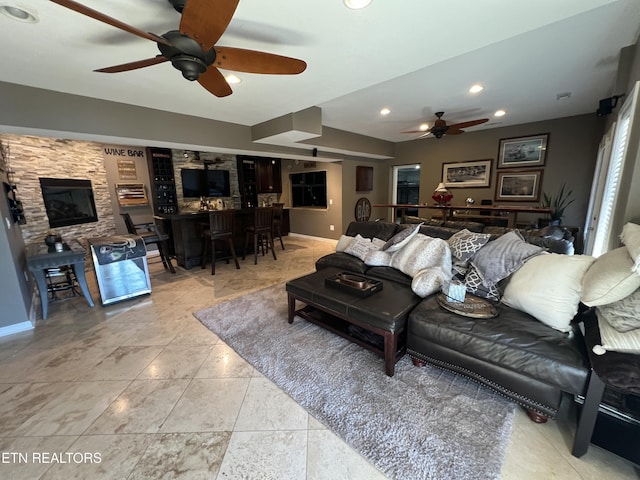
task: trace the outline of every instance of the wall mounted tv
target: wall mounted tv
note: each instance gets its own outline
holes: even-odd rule
[[[184,198],[213,197],[230,197],[230,179],[228,170],[204,169],[181,169],[181,175],[183,194]]]
[[[44,203],[51,228],[94,222],[98,221],[91,180],[48,178],[39,178]]]

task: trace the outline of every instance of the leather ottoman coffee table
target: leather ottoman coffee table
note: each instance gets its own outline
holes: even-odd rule
[[[421,300],[407,285],[360,274],[356,274],[383,283],[383,289],[363,298],[359,294],[330,287],[325,284],[325,280],[342,272],[342,269],[329,267],[313,273],[287,282],[286,289],[288,296],[288,322],[292,324],[296,315],[321,326],[359,345],[376,353],[384,358],[385,371],[388,376],[393,376],[396,362],[406,353],[406,329],[408,314]],[[297,300],[307,305],[297,310],[295,304]]]

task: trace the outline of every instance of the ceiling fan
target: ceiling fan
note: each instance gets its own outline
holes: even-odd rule
[[[94,71],[105,73],[118,73],[142,68],[170,61],[173,66],[182,72],[183,77],[191,81],[197,80],[206,90],[218,97],[229,96],[233,92],[219,69],[262,74],[300,74],[306,69],[306,63],[298,59],[258,51],[215,45],[229,24],[240,0],[168,0],[181,15],[179,30],[170,31],[160,36],[138,29],[83,5],[73,0],[49,0],[57,4],[112,26],[157,43],[160,54],[151,58],[99,69]]]
[[[473,120],[459,123],[451,125],[447,125],[445,120],[441,118],[444,114],[444,112],[436,112],[435,114],[437,118],[431,128],[426,130],[419,130],[405,131],[400,133],[420,133],[424,134],[419,138],[432,134],[438,139],[445,135],[455,135],[465,133],[462,129],[478,125],[489,121],[488,118]]]

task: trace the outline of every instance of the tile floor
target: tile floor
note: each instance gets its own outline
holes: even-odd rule
[[[256,267],[249,257],[238,270],[224,262],[217,264],[215,277],[208,270],[178,268],[175,276],[164,271],[157,258],[150,261],[152,294],[102,308],[93,272],[87,272],[96,306],[90,309],[82,297],[70,298],[51,304],[48,321],[38,320],[35,330],[0,338],[0,478],[7,479],[177,479],[372,480],[386,478],[237,355],[192,316],[192,311],[313,271],[315,259],[334,250],[336,243],[294,235],[285,239],[287,251],[277,250],[278,260],[261,256]],[[633,466],[594,445],[581,460],[570,456],[574,411],[569,408],[559,421],[536,426],[518,409],[501,477],[507,479],[566,479],[639,478]]]

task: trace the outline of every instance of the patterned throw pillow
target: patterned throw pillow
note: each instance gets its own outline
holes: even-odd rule
[[[463,229],[449,238],[448,242],[451,249],[452,256],[460,260],[465,261],[469,260],[477,251],[489,241],[491,235],[487,234],[471,232],[467,229]]]
[[[626,332],[640,328],[640,317],[637,312],[640,312],[640,289],[637,289],[630,295],[616,302],[596,307],[598,314],[598,318],[603,318],[614,328],[620,332]]]
[[[473,295],[495,301],[500,301],[501,294],[494,284],[489,287],[484,286],[482,279],[474,266],[471,266],[467,272],[464,279],[464,283],[467,289],[467,292]]]
[[[373,243],[370,239],[357,235],[354,239],[345,250],[344,253],[346,253],[356,257],[363,261],[364,261],[370,251],[374,251],[380,249],[379,243]]]
[[[382,251],[386,251],[390,253],[399,250],[411,240],[418,232],[423,223],[419,223],[414,226],[408,227],[395,234],[392,238],[387,241],[381,249]]]

